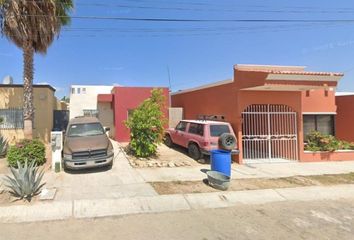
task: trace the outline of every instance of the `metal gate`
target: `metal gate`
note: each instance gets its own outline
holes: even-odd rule
[[[53,113],[53,131],[61,131],[66,130],[69,120],[69,111],[67,110],[54,110]]]
[[[259,163],[270,162],[268,163],[293,161],[298,159],[297,118],[297,114],[289,107],[285,105],[280,105],[264,104],[262,105],[251,105],[246,108],[242,114],[243,123],[242,126],[242,130],[243,158],[245,163]]]

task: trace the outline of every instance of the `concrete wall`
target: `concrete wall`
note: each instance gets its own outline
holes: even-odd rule
[[[130,139],[130,134],[129,129],[125,126],[124,121],[126,121],[128,116],[128,110],[132,110],[136,108],[145,100],[151,96],[151,91],[155,88],[149,87],[115,87],[113,90],[114,97],[113,98],[114,113],[115,135],[115,140],[122,142],[128,142]],[[166,101],[165,106],[166,104],[166,109],[164,109],[164,113],[167,118],[168,116],[168,111],[167,107],[169,106],[169,92],[168,88],[162,88],[165,96]]]
[[[334,90],[330,90],[326,91],[324,89],[321,89],[317,90],[311,90],[307,92],[302,92],[302,111],[306,113],[306,112],[310,112],[335,113],[337,110],[335,99],[335,94]]]
[[[174,128],[183,118],[183,108],[169,108],[169,128]]]
[[[110,94],[113,88],[113,86],[103,86],[83,85],[72,85],[70,91],[70,105],[69,103],[70,118],[74,118],[78,116],[83,116],[83,111],[84,109],[91,110],[97,110],[97,95],[100,94]],[[75,89],[75,93],[71,93],[73,88]],[[78,94],[77,89],[80,88],[80,94]],[[86,89],[86,93],[82,93],[84,88]]]
[[[38,138],[46,142],[50,142],[50,133],[52,129],[53,125],[53,110],[57,109],[60,110],[61,104],[60,105],[54,95],[55,91],[50,88],[43,86],[34,86],[34,105],[35,109],[34,124],[33,134],[34,138]],[[23,87],[0,87],[0,109],[15,108],[23,108]],[[24,138],[24,134],[23,129],[0,129],[0,134],[8,139],[12,143]]]
[[[354,142],[354,95],[350,95],[348,96],[336,96],[337,114],[335,123],[336,129],[336,137],[339,139]]]
[[[109,137],[114,138],[115,136],[114,116],[113,107],[112,108],[112,103],[108,102],[100,102],[98,103],[99,119],[100,121],[104,127],[109,127],[110,129],[109,133]]]

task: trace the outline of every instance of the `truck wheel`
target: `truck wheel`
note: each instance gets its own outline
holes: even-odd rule
[[[174,145],[172,140],[169,134],[166,134],[165,137],[164,141],[165,145],[171,148],[172,146],[173,148],[173,144]]]
[[[195,160],[199,160],[201,157],[201,152],[197,144],[193,143],[191,143],[190,145],[189,143],[188,150],[188,155]]]
[[[225,150],[231,150],[235,149],[236,145],[236,138],[231,134],[227,133],[223,133],[219,138],[219,148]]]

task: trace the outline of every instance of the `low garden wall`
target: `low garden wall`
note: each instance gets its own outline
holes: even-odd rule
[[[339,150],[337,151],[332,152],[326,151],[317,151],[319,152],[305,151],[302,155],[300,161],[303,162],[312,162],[331,161],[354,161],[354,150]]]

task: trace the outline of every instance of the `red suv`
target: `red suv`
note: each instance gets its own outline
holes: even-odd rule
[[[219,138],[222,134],[226,133],[231,134],[235,136],[232,128],[230,124],[226,122],[222,122],[205,120],[183,120],[173,129],[168,129],[165,134],[165,144],[171,148],[174,144],[187,148],[189,156],[196,160],[200,159],[203,154],[208,155],[210,154],[210,151],[218,148],[218,144]]]

